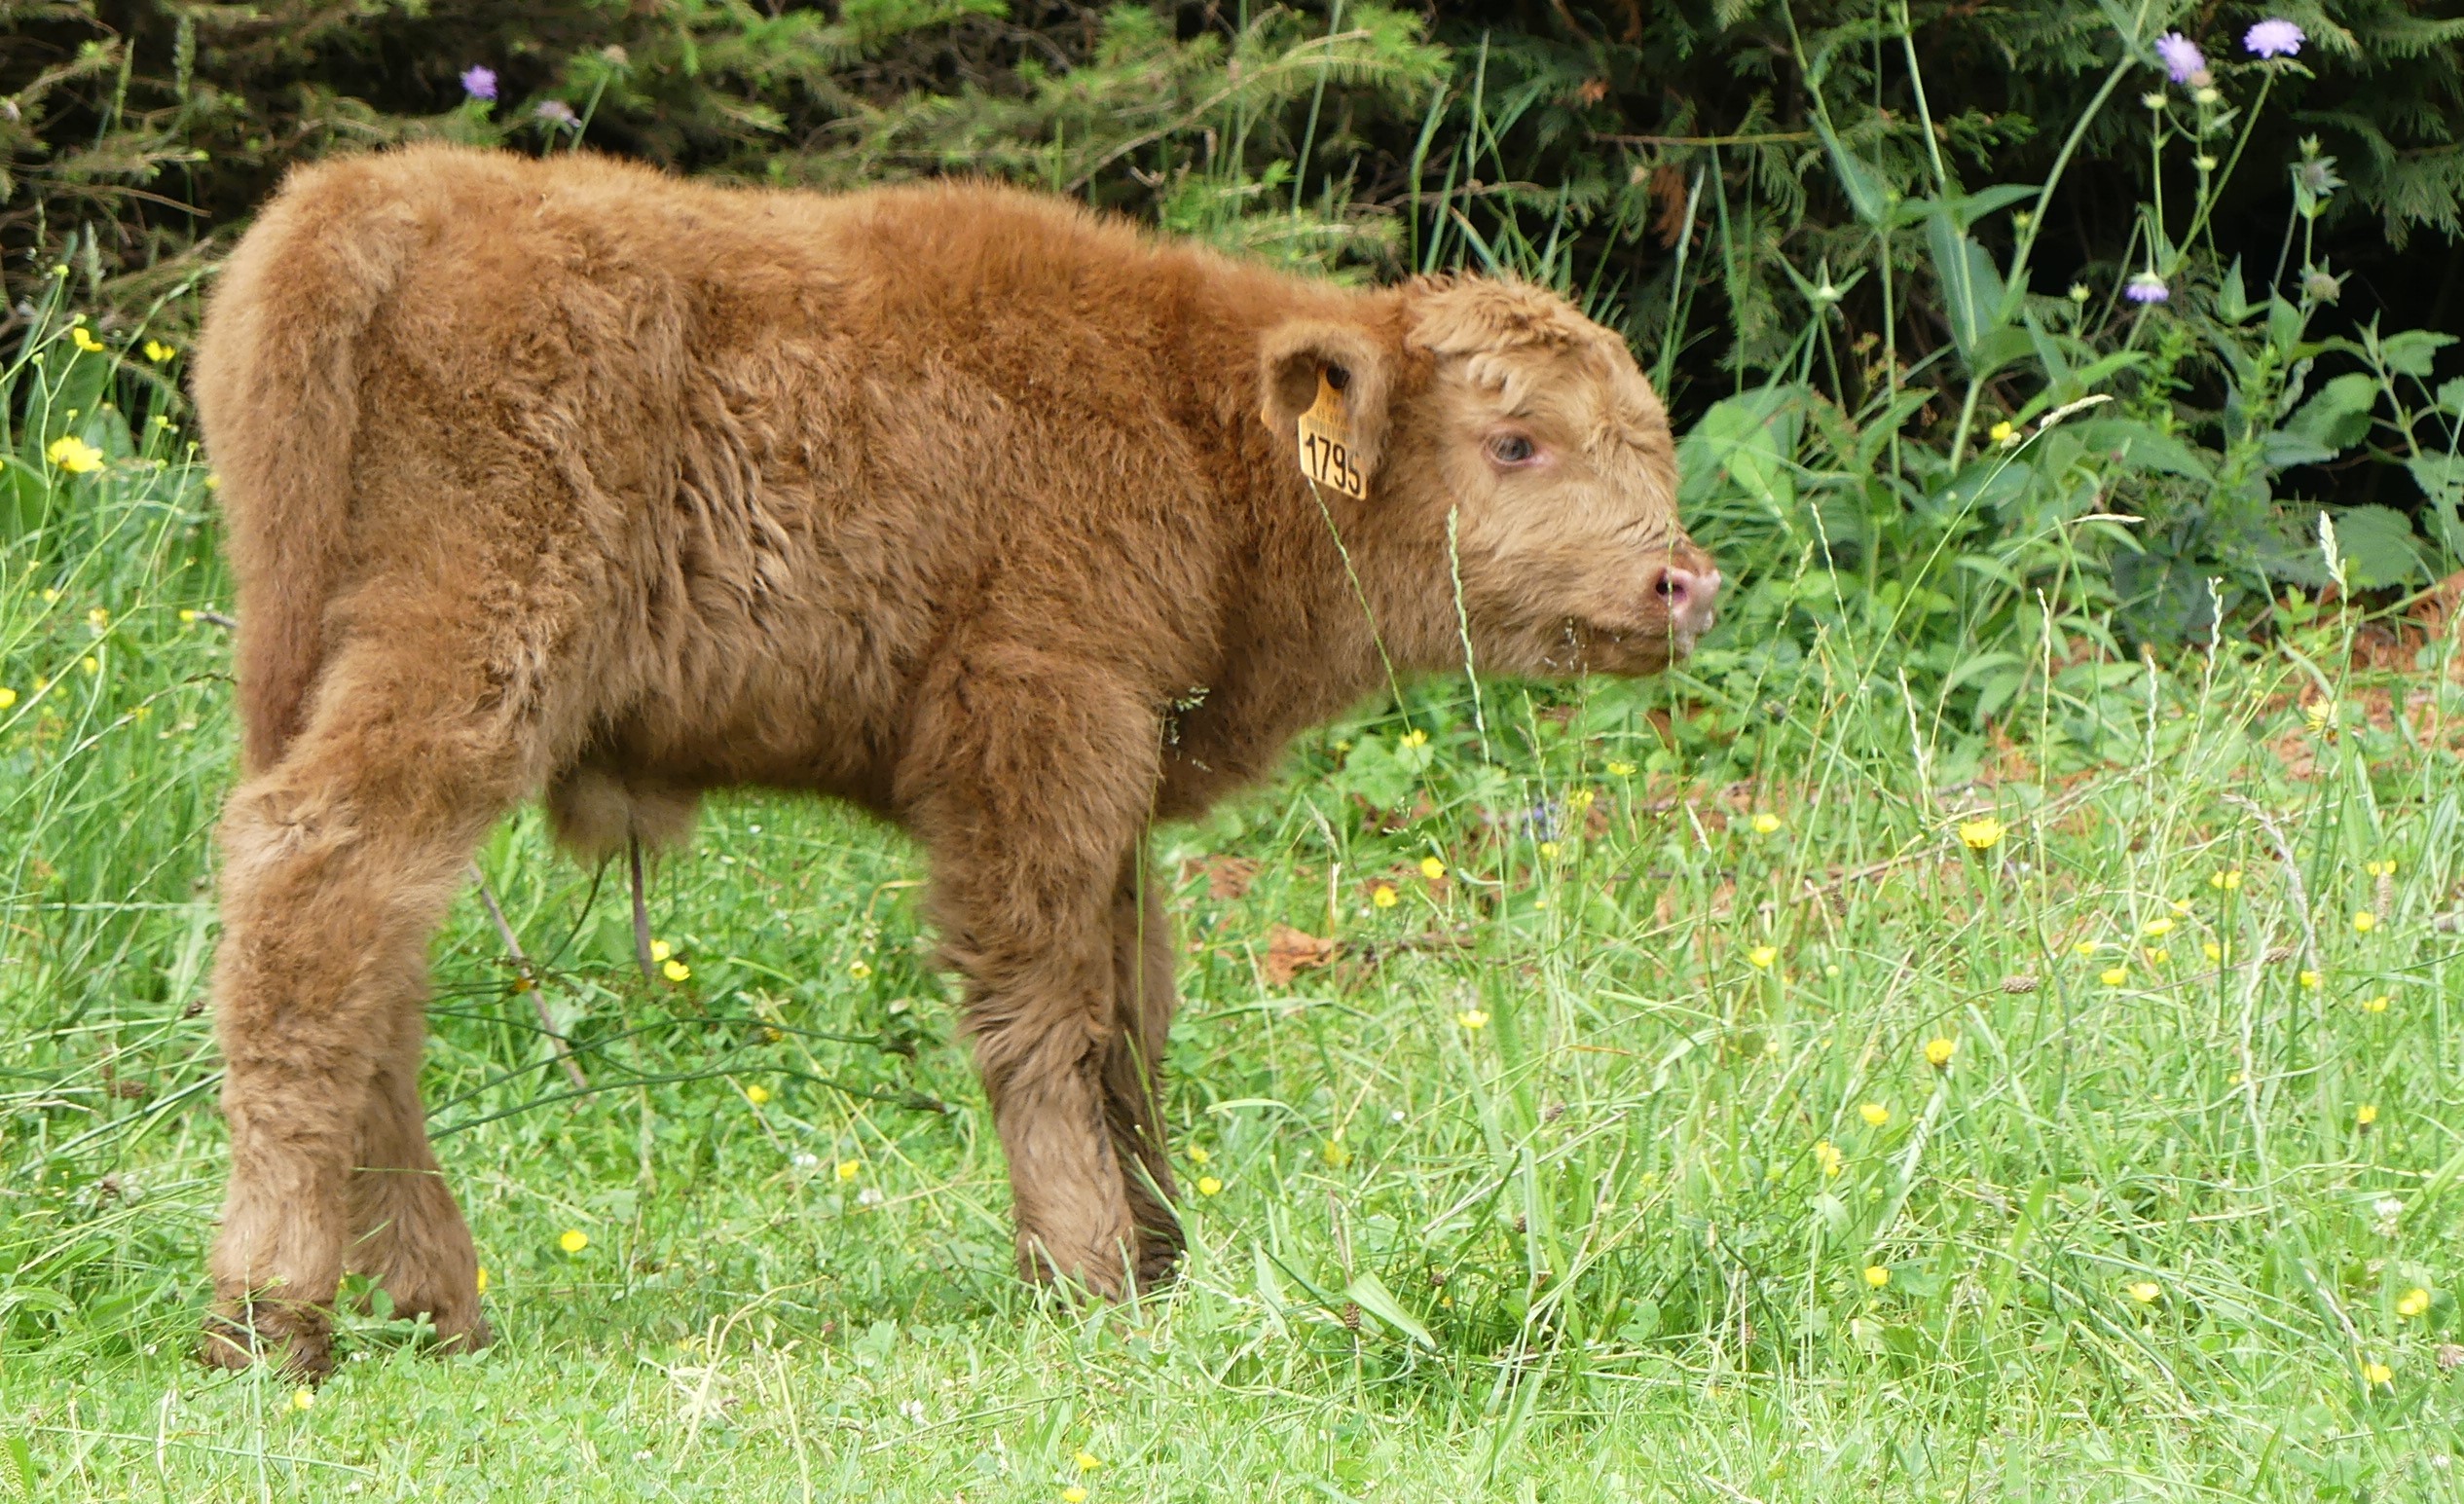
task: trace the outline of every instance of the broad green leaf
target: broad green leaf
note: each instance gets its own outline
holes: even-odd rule
[[[2456,336],[2425,330],[2407,330],[2385,338],[2378,344],[2378,357],[2387,370],[2395,374],[2426,379],[2433,374],[2437,352],[2456,340]]]
[[[2140,420],[2119,418],[2082,419],[2071,430],[2083,444],[2146,470],[2169,473],[2211,484],[2216,477],[2209,463],[2179,439],[2160,432]]]
[[[1836,175],[1853,210],[1860,221],[1871,226],[1882,226],[1890,206],[1889,197],[1882,178],[1875,170],[1855,157],[1835,133],[1823,114],[1818,111],[1815,117],[1816,129],[1830,159]]]
[[[1366,1313],[1425,1348],[1434,1349],[1437,1344],[1428,1330],[1401,1304],[1374,1272],[1362,1271],[1351,1280],[1344,1291],[1345,1298]]]
[[[2391,508],[2376,504],[2339,509],[2334,515],[2335,536],[2346,566],[2347,577],[2356,588],[2370,589],[2424,581],[2429,575],[2410,519]]]

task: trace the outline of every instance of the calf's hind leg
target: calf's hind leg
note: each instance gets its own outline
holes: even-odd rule
[[[428,1317],[447,1350],[474,1350],[492,1339],[477,1301],[477,1258],[470,1234],[430,1149],[416,1080],[425,1039],[423,1011],[416,995],[402,999],[391,1009],[392,1036],[386,1044],[359,1121],[356,1158],[349,1177],[348,1270],[368,1276],[386,1291],[395,1315]]]
[[[331,1307],[347,1259],[354,1208],[390,1224],[367,1247],[386,1277],[465,1339],[477,1337],[476,1294],[466,1235],[425,1152],[412,1081],[427,942],[484,830],[524,789],[530,758],[503,685],[480,658],[409,633],[344,642],[328,662],[308,725],[276,763],[246,782],[233,794],[223,819],[222,933],[213,977],[216,1028],[227,1065],[222,1100],[231,1134],[232,1166],[221,1229],[208,1261],[216,1297],[202,1356],[210,1364],[238,1368],[264,1354],[310,1377],[330,1368]],[[354,1195],[353,1169],[366,1157],[373,1172],[413,1171],[397,1188]]]

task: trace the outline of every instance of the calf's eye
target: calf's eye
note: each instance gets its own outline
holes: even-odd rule
[[[1529,438],[1520,435],[1507,435],[1492,440],[1489,446],[1490,456],[1496,462],[1506,465],[1518,465],[1530,461],[1537,454],[1536,448]]]

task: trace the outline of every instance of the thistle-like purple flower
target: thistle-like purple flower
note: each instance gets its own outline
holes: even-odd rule
[[[2166,303],[2169,299],[2169,289],[2160,275],[2149,270],[2130,278],[2124,289],[2125,299],[2144,306]]]
[[[540,102],[534,107],[533,114],[540,121],[552,127],[570,128],[579,126],[578,117],[569,104],[560,99],[549,98]]]
[[[2261,19],[2250,27],[2244,36],[2244,46],[2249,53],[2261,58],[2297,55],[2306,39],[2304,31],[2294,20],[2278,18]]]
[[[2206,69],[2205,58],[2197,46],[2178,31],[2166,33],[2155,42],[2154,50],[2166,68],[2170,80],[2177,84],[2187,84]]]
[[[495,101],[497,96],[497,75],[494,70],[482,65],[473,65],[459,76],[467,97],[483,101]]]

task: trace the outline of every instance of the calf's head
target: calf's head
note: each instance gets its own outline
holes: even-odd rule
[[[1262,350],[1266,420],[1287,437],[1328,385],[1341,390],[1353,465],[1367,476],[1360,528],[1384,537],[1442,538],[1453,515],[1463,603],[1477,659],[1483,669],[1548,676],[1654,673],[1685,655],[1712,623],[1720,572],[1678,523],[1673,442],[1663,406],[1620,339],[1553,294],[1526,284],[1478,278],[1421,278],[1398,290],[1379,320],[1295,319],[1269,332]],[[1453,585],[1442,557],[1425,588],[1451,601]]]

